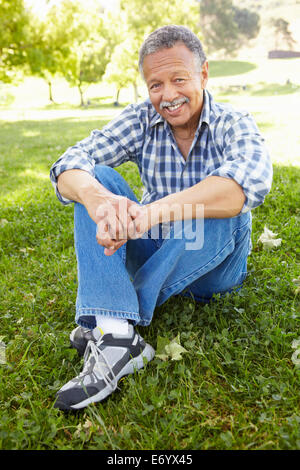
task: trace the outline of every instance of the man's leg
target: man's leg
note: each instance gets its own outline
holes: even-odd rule
[[[84,206],[76,202],[74,215],[75,221],[75,247],[78,269],[78,289],[76,305],[76,322],[83,327],[92,328],[96,327],[96,317],[101,316],[131,320],[135,323],[140,323],[138,298],[126,268],[126,243],[113,256],[104,255],[104,248],[96,242],[96,224],[89,216]],[[116,171],[109,167],[96,165],[96,177],[104,186],[115,194],[121,195],[138,202],[134,194],[124,179]],[[155,248],[153,240],[144,240],[140,257],[145,259],[151,255]],[[134,254],[139,257],[138,250]]]
[[[126,268],[126,244],[111,256],[105,256],[103,247],[96,242],[96,225],[89,216],[85,208],[79,204],[75,204],[75,244],[78,266],[78,291],[76,305],[76,320],[80,325],[89,328],[88,332],[80,327],[73,331],[70,338],[75,346],[77,339],[85,339],[86,345],[84,356],[84,367],[82,372],[63,386],[59,391],[54,406],[63,410],[80,409],[94,402],[102,401],[114,391],[120,378],[141,368],[154,357],[154,349],[144,341],[131,324],[127,324],[127,333],[118,333],[100,328],[104,318],[110,318],[131,320],[135,323],[140,323],[138,298]],[[123,178],[113,169],[103,166],[96,166],[96,178],[108,189],[115,193],[129,198],[136,201],[135,196]],[[143,247],[143,258],[147,253],[151,255],[155,247],[152,240],[145,240]]]
[[[203,247],[197,250],[187,250],[186,245],[191,242],[182,231],[181,238],[173,238],[171,233],[170,238],[162,240],[161,247],[136,271],[133,282],[139,300],[140,324],[145,325],[150,324],[155,306],[163,304],[172,295],[179,294],[188,287],[197,300],[208,300],[214,293],[225,292],[242,283],[246,274],[247,257],[249,253],[251,229],[251,214],[244,214],[237,217],[226,219],[203,219],[204,227]],[[195,225],[195,221],[189,221],[190,224]]]

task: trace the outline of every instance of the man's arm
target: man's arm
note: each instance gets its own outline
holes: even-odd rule
[[[63,172],[59,175],[57,181],[57,186],[60,193],[64,198],[76,202],[78,202],[85,206],[90,216],[95,223],[97,223],[96,211],[99,205],[105,202],[106,198],[114,194],[108,190],[90,174],[84,170],[76,169]]]
[[[245,201],[245,196],[241,186],[232,179],[215,176],[210,176],[191,187],[180,192],[171,194],[144,207],[143,213],[136,219],[136,225],[140,234],[148,230],[153,226],[159,223],[203,217],[206,218],[228,218],[236,216],[240,213]]]
[[[125,197],[116,195],[108,190],[97,180],[87,172],[82,170],[75,169],[66,171],[60,174],[58,178],[58,189],[60,193],[64,198],[80,203],[85,206],[91,219],[97,224],[97,241],[100,245],[104,246],[106,255],[111,255],[126,242],[135,231],[134,219],[139,213],[139,205]],[[135,206],[134,216],[129,215],[129,208]]]
[[[233,217],[239,214],[243,206],[245,200],[245,196],[240,185],[232,179],[215,176],[210,176],[191,187],[180,192],[171,194],[147,206],[154,216],[153,222],[165,222],[179,220],[183,220],[187,218],[198,218],[197,207],[201,206],[204,218],[226,218]],[[187,206],[188,210],[184,211]]]

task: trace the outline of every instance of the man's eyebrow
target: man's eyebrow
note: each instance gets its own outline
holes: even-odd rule
[[[183,69],[180,69],[173,71],[171,74],[172,77],[176,76],[176,75],[189,76],[189,71]],[[149,85],[158,82],[158,83],[162,81],[161,80],[159,77],[155,77],[154,75],[154,77],[150,79],[147,83]]]

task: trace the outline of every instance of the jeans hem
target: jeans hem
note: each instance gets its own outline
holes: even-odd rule
[[[111,310],[107,309],[91,308],[80,308],[76,313],[75,322],[82,327],[93,328],[96,326],[96,322],[95,317],[98,315],[102,315],[108,317],[123,319],[132,320],[136,324],[140,324],[140,317],[139,313]]]

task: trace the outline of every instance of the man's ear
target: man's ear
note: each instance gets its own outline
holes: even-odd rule
[[[205,61],[201,68],[201,85],[202,89],[206,88],[207,83],[209,74],[209,70],[208,61]]]

